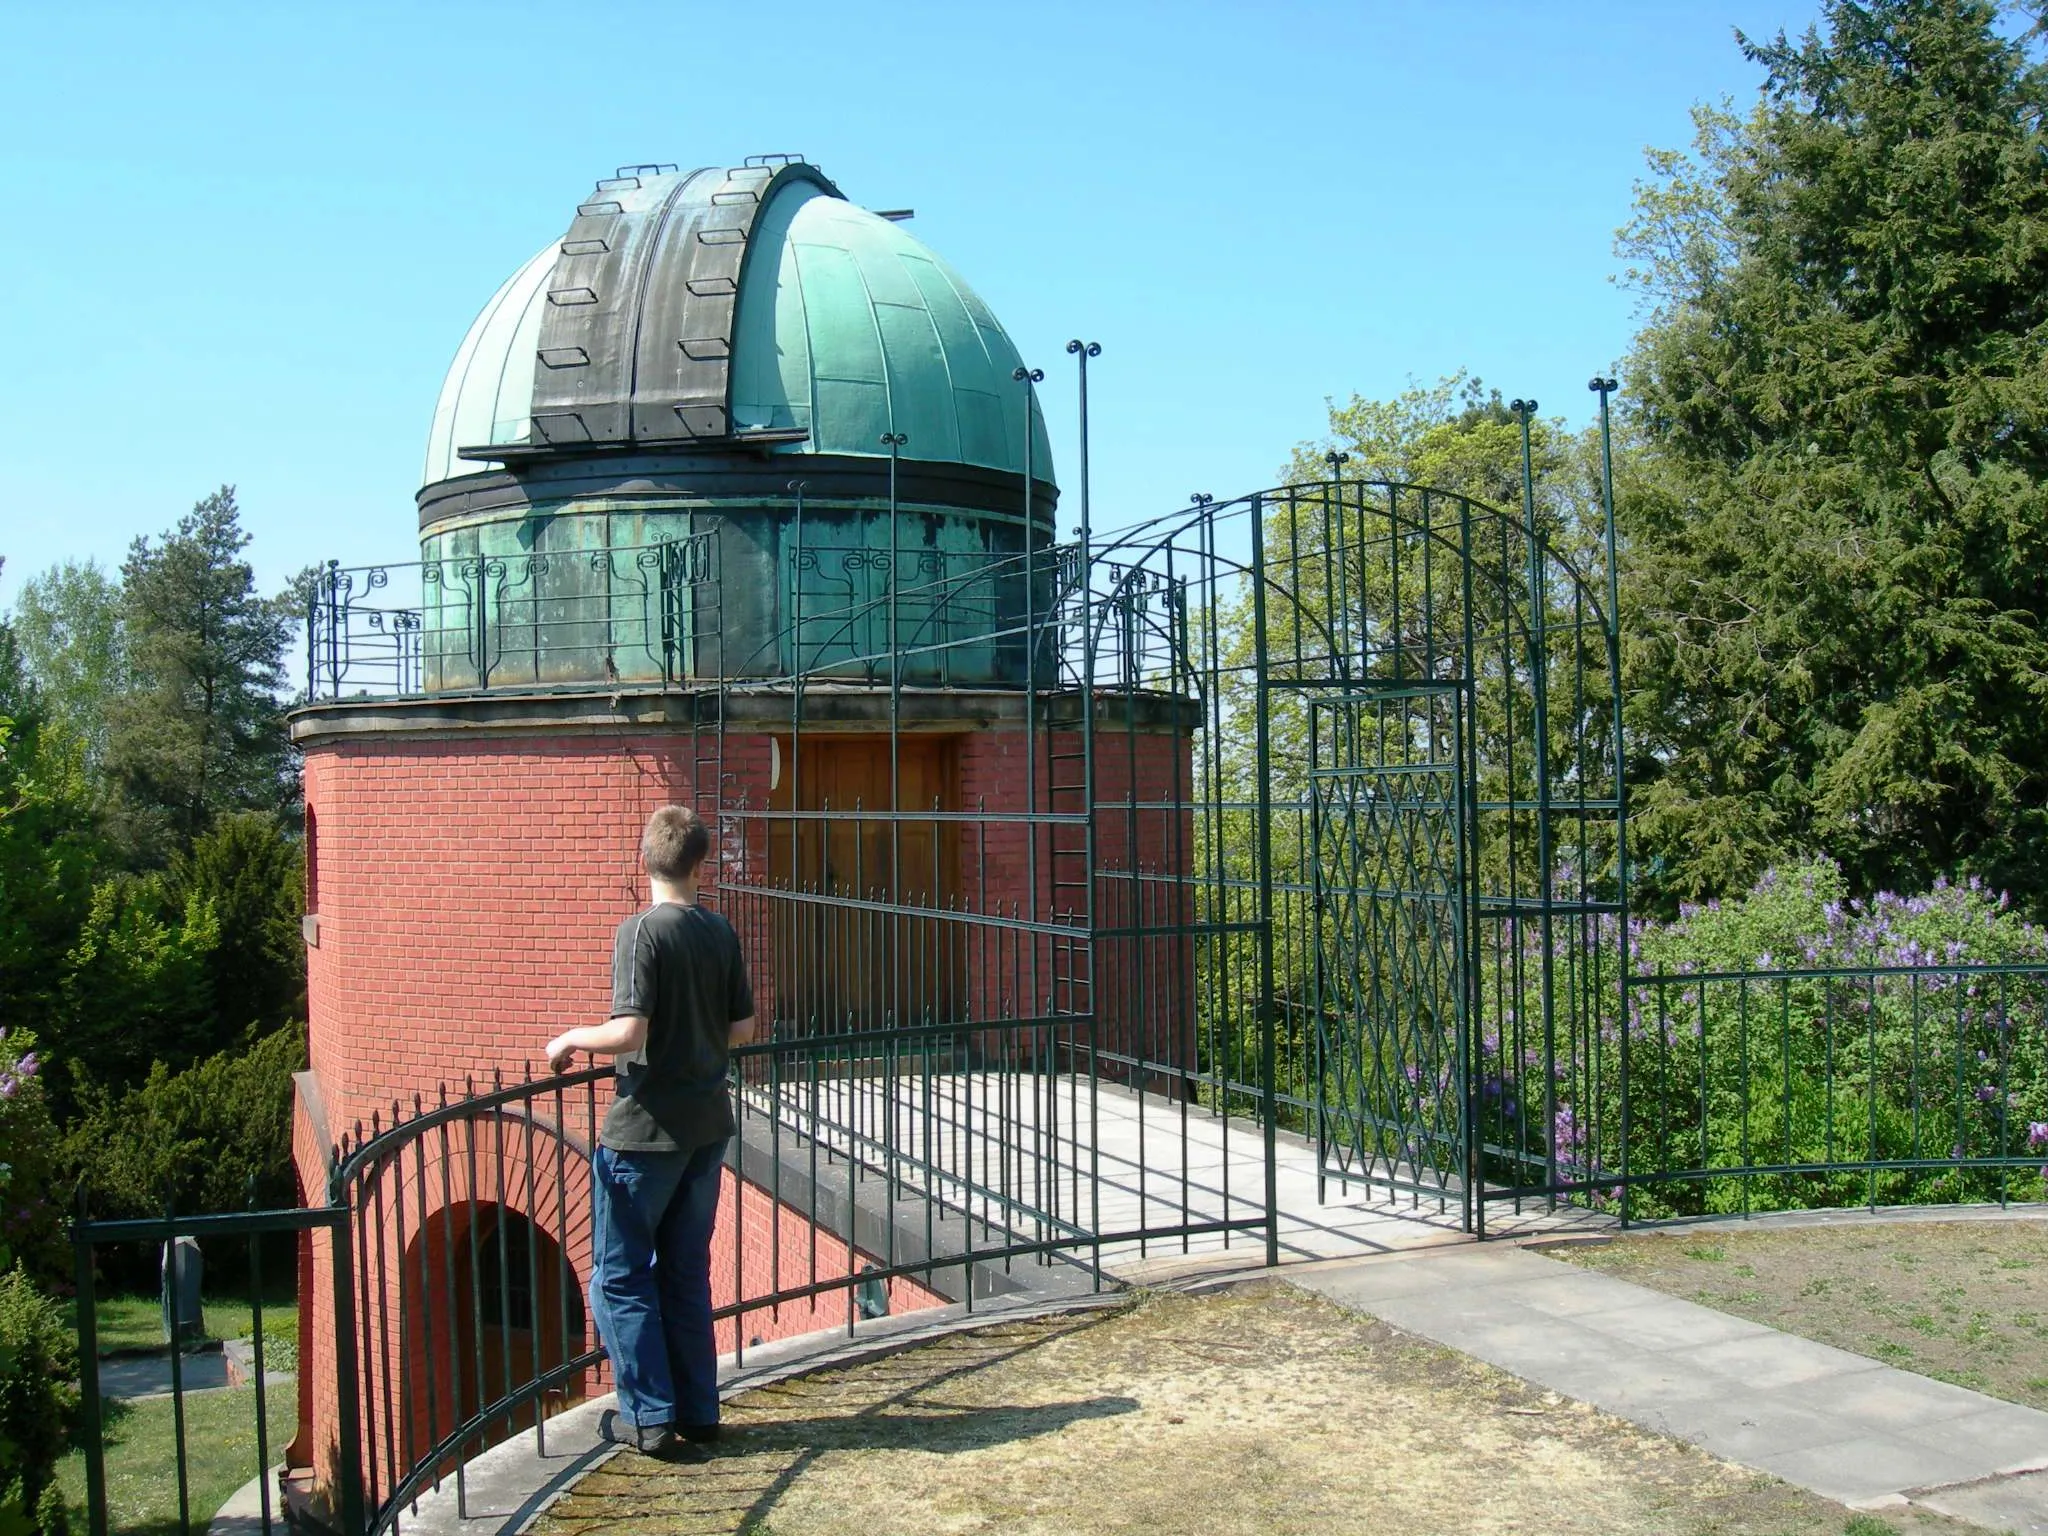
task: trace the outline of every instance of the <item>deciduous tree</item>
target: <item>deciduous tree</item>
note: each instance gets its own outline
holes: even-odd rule
[[[27,674],[37,687],[51,721],[84,744],[87,767],[97,772],[105,761],[110,706],[128,685],[122,633],[122,587],[96,563],[66,561],[29,580],[20,593],[11,619]]]

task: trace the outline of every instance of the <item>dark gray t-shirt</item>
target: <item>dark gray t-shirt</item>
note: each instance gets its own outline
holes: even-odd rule
[[[616,1096],[600,1134],[601,1144],[616,1151],[692,1151],[733,1134],[734,1122],[726,1085],[730,1025],[753,1014],[754,1006],[738,937],[724,917],[700,907],[660,903],[625,920],[615,934],[612,1016],[637,1015],[649,1021],[642,1050],[617,1057]]]

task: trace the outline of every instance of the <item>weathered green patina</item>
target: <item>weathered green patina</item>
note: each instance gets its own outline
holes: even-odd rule
[[[874,682],[891,650],[908,652],[898,677],[909,684],[982,685],[1022,681],[1025,645],[998,638],[1050,602],[1053,484],[1050,447],[1028,369],[994,315],[958,274],[898,223],[853,205],[816,169],[780,156],[730,169],[627,168],[597,184],[561,238],[526,263],[493,296],[458,348],[435,411],[421,495],[420,683],[429,693],[505,684],[569,686],[708,675],[748,677],[819,668]],[[716,529],[719,568],[686,572],[693,538]]]

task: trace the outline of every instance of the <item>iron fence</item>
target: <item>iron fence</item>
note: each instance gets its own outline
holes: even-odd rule
[[[728,1300],[714,1311],[721,1352],[739,1361],[765,1337],[843,1326],[894,1311],[976,1300],[1025,1285],[1062,1293],[1099,1287],[1102,1243],[1156,1239],[1192,1224],[1155,1221],[1106,1234],[1098,1205],[1086,1021],[1052,1016],[848,1031],[764,1042],[734,1051],[736,1123],[719,1219]],[[361,1405],[356,1425],[365,1531],[396,1530],[424,1493],[452,1481],[458,1511],[468,1514],[467,1462],[486,1445],[530,1429],[545,1456],[548,1415],[609,1385],[609,1371],[580,1287],[591,1272],[590,1152],[610,1100],[604,1067],[381,1111],[343,1143],[326,1220],[345,1235],[352,1325],[342,1333]],[[1234,1225],[1251,1228],[1260,1218],[1241,1210]]]
[[[161,1218],[92,1219],[82,1185],[70,1234],[74,1252],[75,1312],[81,1373],[80,1432],[88,1533],[102,1536],[125,1525],[112,1517],[107,1470],[108,1431],[115,1413],[135,1413],[137,1405],[104,1389],[99,1335],[97,1257],[103,1249],[128,1245],[169,1246],[185,1239],[246,1247],[245,1292],[251,1311],[250,1361],[252,1457],[240,1471],[257,1489],[257,1523],[263,1536],[269,1536],[285,1516],[271,1474],[283,1447],[270,1437],[272,1358],[266,1359],[264,1239],[284,1235],[326,1239],[334,1282],[331,1304],[346,1328],[352,1311],[346,1211],[335,1207],[193,1215],[168,1209]],[[176,1297],[166,1294],[164,1380],[140,1396],[170,1407],[170,1454],[163,1465],[137,1469],[129,1481],[153,1494],[166,1478],[175,1489],[177,1531],[183,1536],[211,1524],[213,1507],[194,1508],[191,1481],[192,1438],[187,1418],[196,1392],[212,1396],[226,1387],[200,1379],[200,1358],[189,1349]],[[346,1531],[360,1531],[364,1511],[352,1491],[360,1487],[351,1445],[340,1446],[336,1485],[343,1493],[337,1516]],[[345,1418],[353,1412],[355,1381],[352,1357],[341,1360],[334,1387]],[[161,1519],[143,1521],[147,1529],[162,1529]]]
[[[307,596],[307,700],[317,702],[515,687],[615,686],[624,682],[675,686],[718,666],[708,653],[720,631],[720,582],[716,539],[708,532],[643,545],[483,550],[418,561],[346,568],[333,561],[315,571]]]
[[[1962,964],[1654,974],[1630,978],[1624,1018],[1606,1018],[1593,1042],[1608,1056],[1606,1079],[1595,1089],[1583,1127],[1565,1121],[1567,1189],[1634,1219],[1829,1206],[2007,1202],[2020,1182],[2031,1192],[2048,1164],[2048,964]]]

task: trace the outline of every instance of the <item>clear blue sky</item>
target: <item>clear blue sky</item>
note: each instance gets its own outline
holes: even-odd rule
[[[0,51],[0,274],[8,343],[0,380],[0,605],[33,573],[67,556],[117,564],[133,536],[158,533],[220,482],[238,485],[259,578],[271,588],[304,563],[416,558],[414,491],[441,374],[473,315],[507,273],[558,233],[591,181],[625,162],[736,163],[749,152],[801,151],[867,207],[915,207],[915,232],[964,272],[1041,366],[1061,479],[1074,475],[1070,335],[1104,344],[1092,381],[1097,518],[1107,526],[1179,504],[1196,489],[1226,496],[1268,484],[1294,443],[1324,429],[1326,397],[1379,396],[1459,368],[1581,420],[1587,376],[1620,357],[1633,327],[1610,250],[1646,145],[1684,142],[1690,102],[1755,88],[1730,32],[1804,27],[1811,0],[1582,0],[1576,4],[1134,4],[724,4],[106,5],[75,1],[9,6]]]

